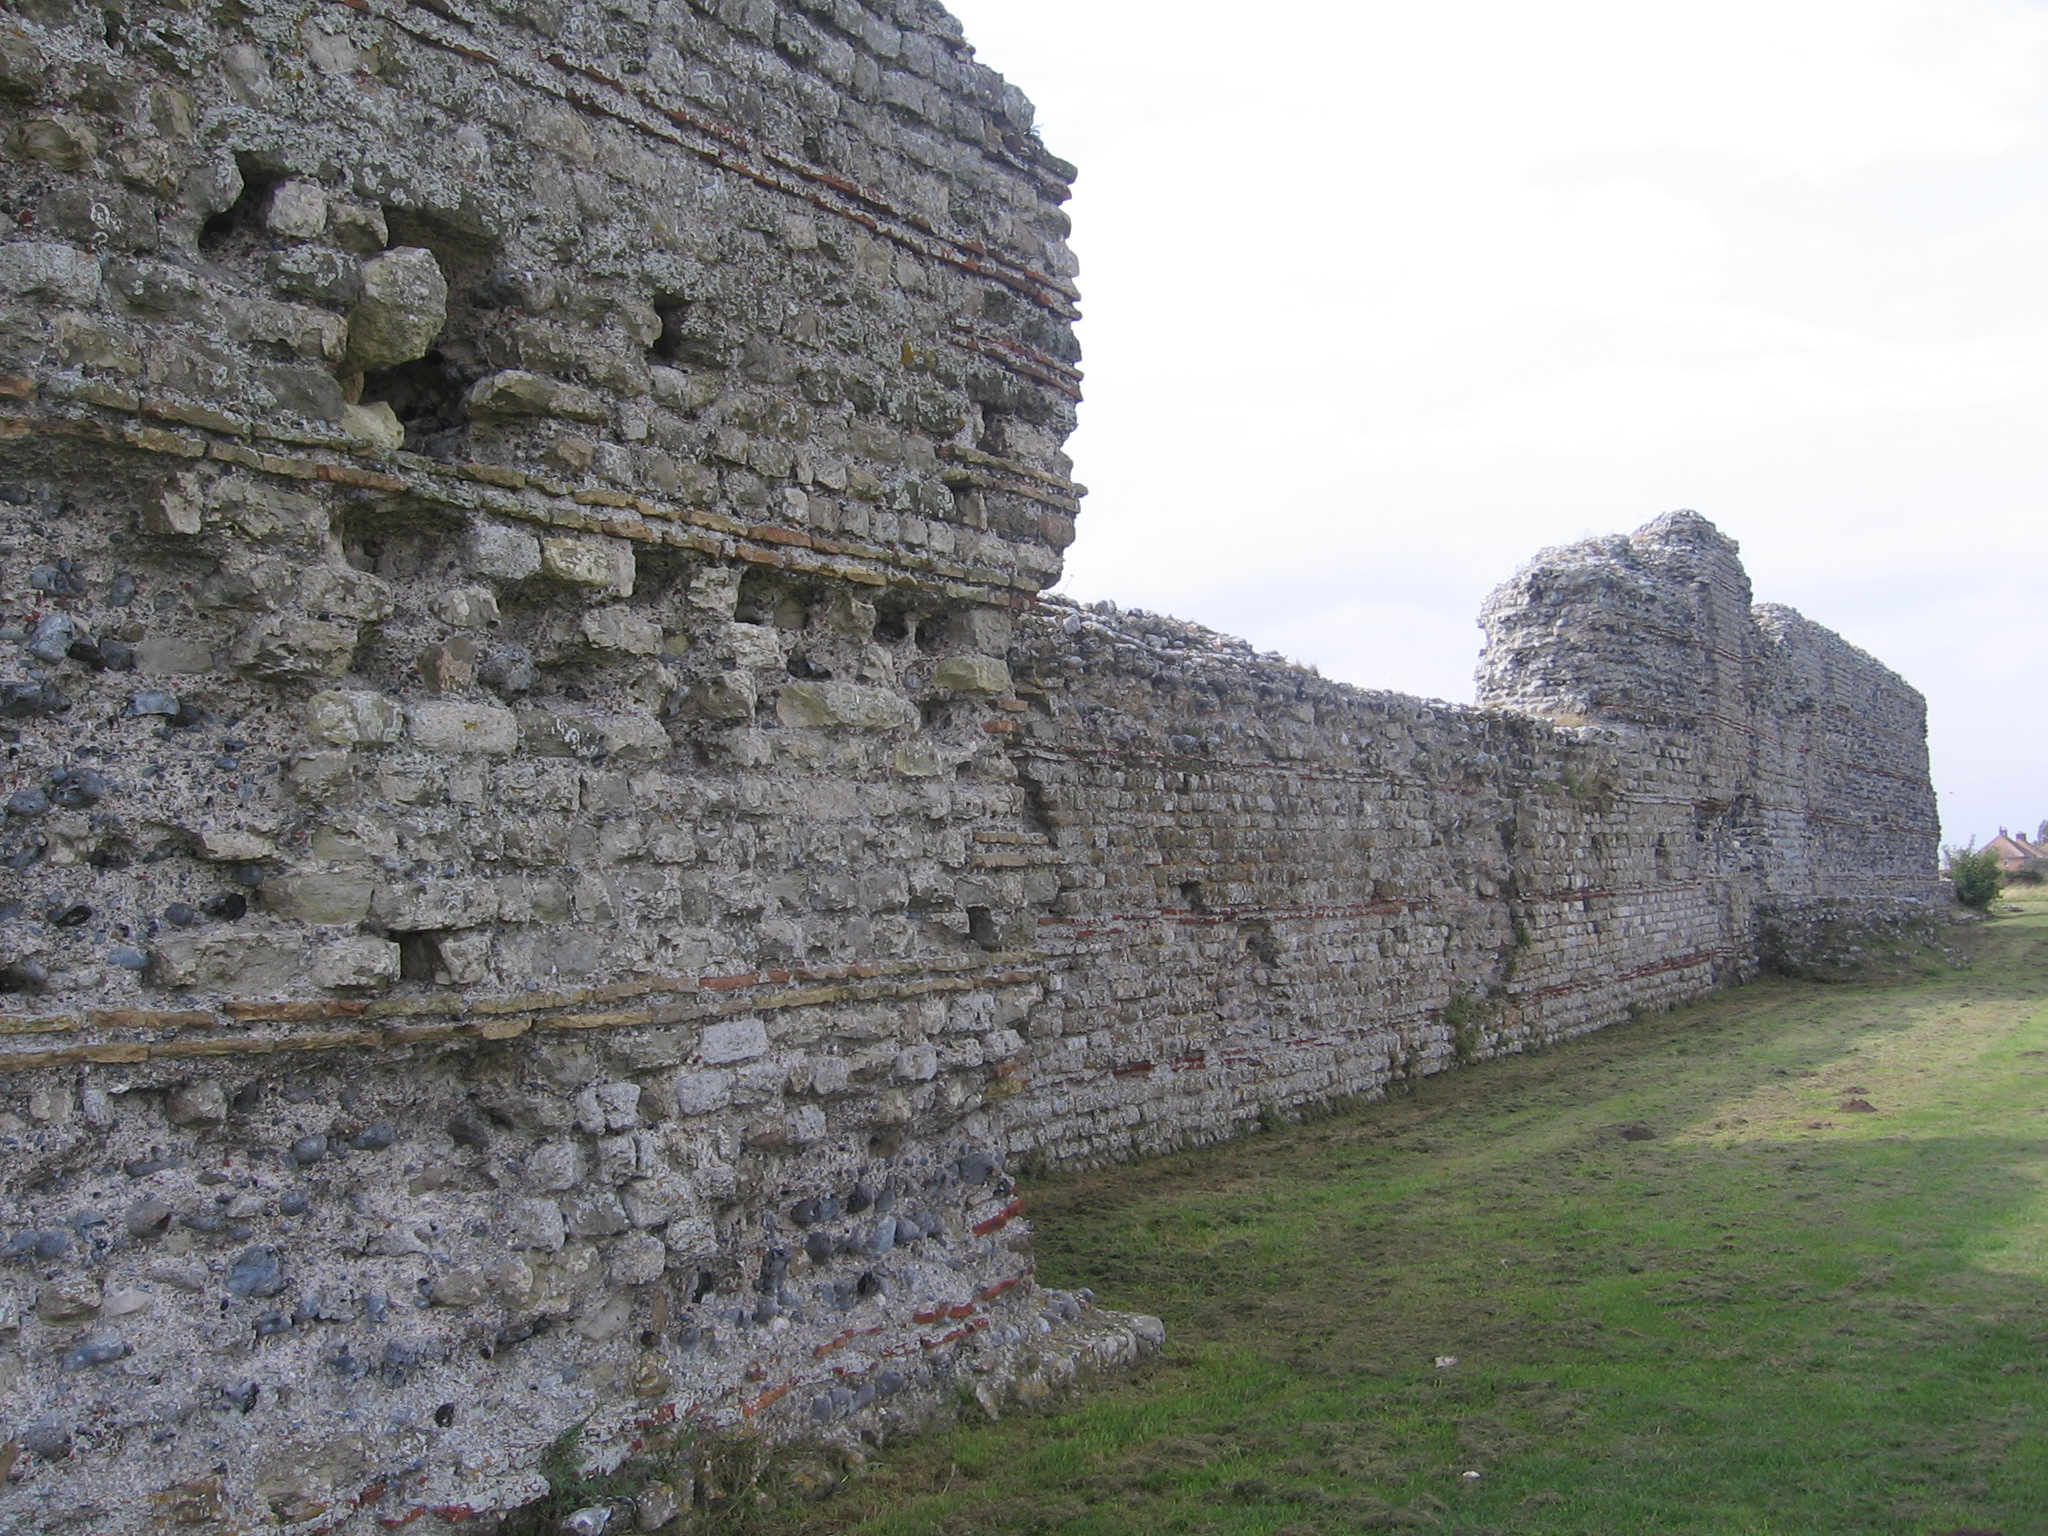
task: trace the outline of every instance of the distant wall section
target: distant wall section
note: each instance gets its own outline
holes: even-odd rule
[[[1678,512],[1627,535],[1543,553],[1488,601],[1479,709],[1339,686],[1198,628],[1147,615],[1059,609],[1025,627],[1016,661],[1025,714],[1013,750],[1040,846],[1020,853],[1061,871],[1062,895],[1040,930],[1056,983],[1036,1017],[1031,1086],[1010,1114],[1012,1146],[1062,1159],[1102,1160],[1228,1134],[1268,1109],[1375,1092],[1394,1080],[1605,1025],[1825,949],[1827,975],[1853,969],[1859,934],[1924,945],[1943,910],[1919,695],[1829,632],[1779,607],[1754,611],[1734,544],[1697,515]]]

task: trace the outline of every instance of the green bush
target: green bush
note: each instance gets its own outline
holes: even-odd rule
[[[2004,875],[1992,850],[1967,847],[1948,851],[1946,871],[1953,884],[1958,901],[1964,906],[1985,912],[2004,886]]]

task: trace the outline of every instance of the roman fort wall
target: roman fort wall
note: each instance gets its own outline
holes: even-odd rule
[[[1158,1326],[1037,1285],[1019,1174],[1221,1138],[1253,1120],[1618,1021],[1775,966],[1838,974],[1873,934],[1917,933],[1940,909],[1920,698],[1878,663],[1786,609],[1753,608],[1733,543],[1687,512],[1625,537],[1545,552],[1490,600],[1478,707],[1357,691],[1187,624],[1048,599],[1082,494],[1061,451],[1080,394],[1064,165],[1037,142],[1030,108],[924,0],[249,0],[239,5],[12,0],[0,21],[0,1424],[0,1531],[481,1529],[542,1491],[541,1452],[571,1428],[598,1462],[682,1429],[854,1439],[900,1432],[957,1403],[1028,1404],[1158,1344]]]

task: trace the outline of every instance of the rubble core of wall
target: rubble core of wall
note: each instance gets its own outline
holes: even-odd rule
[[[173,1525],[334,1533],[463,1527],[534,1496],[542,1451],[573,1427],[600,1462],[675,1421],[777,1437],[894,1435],[960,1402],[998,1411],[1157,1347],[1158,1326],[1036,1285],[1016,1167],[1123,1157],[1675,1002],[1754,969],[1763,914],[1853,896],[1877,919],[1936,892],[1919,699],[1865,656],[1782,610],[1752,611],[1734,548],[1696,517],[1539,559],[1491,607],[1485,709],[1357,692],[1183,624],[1044,602],[1079,507],[1063,445],[1079,394],[1064,166],[1036,141],[1030,108],[925,0],[249,0],[235,8],[13,0],[0,27],[0,1250],[0,1522],[81,1534]]]

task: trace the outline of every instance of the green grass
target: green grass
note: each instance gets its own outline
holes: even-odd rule
[[[1139,1376],[1044,1414],[976,1424],[889,1449],[827,1500],[774,1510],[769,1529],[877,1533],[1199,1533],[1292,1536],[1411,1526],[1468,1533],[1808,1536],[1812,1533],[2048,1532],[2048,899],[2017,894],[2021,905],[1972,935],[1973,968],[1883,988],[1767,982],[1542,1053],[1448,1073],[1403,1096],[1195,1154],[1042,1183],[1031,1190],[1046,1284],[1095,1287],[1105,1305],[1164,1316],[1169,1349]]]

